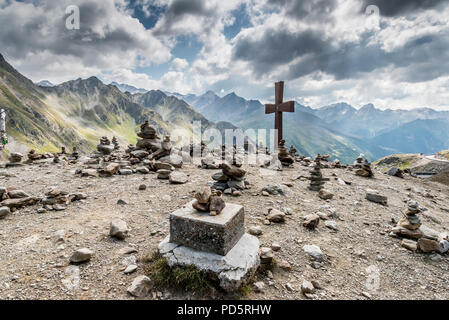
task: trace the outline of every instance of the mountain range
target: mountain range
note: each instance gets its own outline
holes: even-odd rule
[[[76,146],[82,151],[92,151],[101,136],[117,136],[120,142],[128,144],[136,142],[137,125],[148,119],[161,135],[193,136],[192,121],[201,121],[202,130],[210,127],[219,129],[223,133],[225,129],[264,129],[268,131],[273,128],[274,116],[265,114],[265,106],[259,100],[246,100],[233,92],[221,97],[211,90],[201,95],[172,93],[159,90],[147,90],[113,82],[107,85],[95,77],[73,80],[55,86],[46,80],[35,84],[12,67],[0,54],[0,105],[7,110],[7,129],[12,149],[23,151],[32,148],[41,151],[57,151],[62,146]],[[432,153],[449,148],[449,112],[425,108],[409,110],[380,110],[369,104],[357,109],[345,102],[314,109],[295,102],[295,113],[284,113],[284,136],[288,146],[293,145],[299,153],[312,156],[318,153],[328,153],[344,162],[351,163],[361,152],[372,160],[394,153]]]

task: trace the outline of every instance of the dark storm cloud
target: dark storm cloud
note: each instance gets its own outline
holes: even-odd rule
[[[378,45],[368,44],[368,36],[357,43],[346,43],[332,44],[324,39],[323,33],[307,31],[296,33],[291,33],[285,30],[271,30],[266,31],[262,37],[258,39],[247,37],[238,39],[233,52],[234,58],[248,62],[256,76],[262,76],[271,73],[276,73],[276,68],[287,63],[292,63],[288,71],[281,75],[289,80],[298,78],[319,71],[332,75],[339,80],[357,78],[360,73],[373,71],[380,68],[391,66],[398,68],[407,67],[401,80],[412,82],[430,80],[449,73],[449,41],[448,36],[438,35],[425,35],[411,40],[401,47],[397,48],[391,52],[386,52]],[[295,59],[300,60],[295,63]]]
[[[406,14],[410,12],[429,9],[435,8],[441,5],[449,3],[447,0],[363,0],[363,9],[370,5],[376,5],[379,9],[381,15],[389,17]]]
[[[337,4],[336,0],[312,0],[308,1],[282,0],[269,0],[268,5],[272,7],[276,7],[280,9],[284,9],[286,14],[292,17],[299,19],[308,19],[306,18],[315,19],[326,19],[330,18],[330,12],[336,8]]]
[[[309,30],[301,33],[294,34],[284,30],[280,30],[268,29],[260,39],[255,39],[247,37],[238,40],[234,48],[233,54],[234,58],[251,62],[257,74],[262,74],[271,70],[277,66],[287,63],[298,57],[303,56],[309,53],[316,53],[326,51],[330,51],[330,45],[326,42],[322,40],[322,35],[317,32]]]
[[[218,21],[219,17],[213,8],[206,8],[206,1],[202,0],[174,0],[166,9],[163,17],[152,32],[156,35],[171,35],[173,25],[180,21],[180,20],[186,16],[208,17],[209,22],[212,21]],[[207,30],[207,26],[205,26],[205,33]]]
[[[94,65],[100,61],[104,61],[105,53],[120,52],[145,48],[145,44],[140,41],[130,28],[126,29],[122,27],[113,25],[114,21],[107,21],[112,9],[103,2],[84,2],[79,4],[80,14],[80,30],[68,30],[65,26],[66,18],[70,16],[65,13],[65,5],[50,7],[47,2],[42,5],[53,11],[33,13],[33,7],[28,6],[22,10],[27,10],[25,20],[18,19],[15,14],[0,14],[1,23],[0,34],[0,42],[5,53],[17,59],[25,58],[28,54],[46,52],[57,55],[67,55],[84,58],[85,65]],[[52,19],[55,15],[59,15],[61,19]],[[97,30],[102,30],[100,34]]]

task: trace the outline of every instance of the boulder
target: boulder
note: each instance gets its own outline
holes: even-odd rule
[[[12,190],[8,192],[8,196],[12,199],[19,199],[26,198],[30,197],[29,194],[28,194],[22,190]]]
[[[394,167],[390,169],[389,170],[387,173],[388,175],[397,177],[402,178],[404,178],[403,175],[404,172],[401,169]]]
[[[132,283],[127,289],[127,291],[131,296],[142,298],[148,295],[153,286],[151,280],[146,276],[141,275],[135,278]]]
[[[334,196],[335,195],[330,192],[324,189],[321,189],[318,194],[321,199],[325,200],[329,200],[333,198]]]
[[[120,167],[121,166],[117,163],[110,163],[105,167],[100,170],[100,173],[104,175],[108,175],[110,176],[115,174],[119,171]]]
[[[87,248],[83,248],[74,252],[70,260],[71,263],[81,263],[90,261],[93,255],[93,251]]]
[[[403,239],[401,243],[401,246],[407,249],[412,251],[416,251],[417,249],[417,242],[409,239]]]
[[[3,219],[11,212],[9,207],[5,206],[1,207],[0,208],[0,219]]]
[[[378,194],[379,193],[375,190],[366,189],[366,199],[371,202],[377,203],[386,206],[387,204],[388,198],[385,196]]]
[[[308,254],[311,258],[318,261],[322,261],[323,259],[323,254],[319,246],[313,245],[305,245],[303,248],[304,252]]]
[[[161,169],[157,170],[157,179],[160,179],[165,180],[169,179],[169,177],[172,171],[170,170],[164,169]]]
[[[249,228],[248,233],[255,236],[259,236],[262,235],[263,232],[261,227],[259,226],[253,226]]]
[[[425,253],[434,252],[440,252],[440,244],[438,241],[432,240],[425,238],[420,238],[418,241],[418,248]]]
[[[186,174],[182,172],[176,171],[174,171],[169,174],[169,182],[172,184],[185,184],[188,180],[188,178]]]
[[[290,188],[282,184],[277,184],[271,185],[273,184],[269,184],[264,187],[263,186],[262,192],[265,191],[270,194],[273,195],[291,196],[292,192]]]
[[[121,240],[125,239],[128,235],[129,230],[127,225],[126,222],[120,219],[116,219],[111,222],[110,227],[110,236]]]
[[[270,222],[279,223],[285,222],[285,217],[286,217],[285,213],[282,212],[276,209],[270,209],[267,218]]]
[[[309,229],[314,229],[318,226],[320,219],[320,217],[316,214],[311,214],[304,217],[304,219],[303,226]]]
[[[26,197],[28,198],[12,199],[7,199],[1,202],[0,201],[0,206],[6,206],[10,208],[18,208],[26,206],[30,206],[35,204],[42,200],[40,199],[42,198],[34,197]]]
[[[142,159],[148,156],[150,154],[147,151],[143,150],[135,150],[130,153],[131,156],[137,158]]]
[[[313,294],[315,292],[315,288],[312,282],[305,280],[302,282],[301,289],[302,293],[307,294]]]

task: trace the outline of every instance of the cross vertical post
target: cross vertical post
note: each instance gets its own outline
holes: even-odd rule
[[[283,102],[284,86],[284,81],[279,82],[275,83],[275,104],[266,104],[265,114],[269,114],[274,113],[275,115],[275,138],[276,144],[275,149],[277,149],[280,141],[283,139],[283,112],[294,112],[294,101]]]

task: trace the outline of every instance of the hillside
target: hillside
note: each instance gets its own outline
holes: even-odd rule
[[[137,141],[136,126],[148,119],[152,125],[156,127],[160,134],[171,134],[187,137],[193,135],[191,123],[195,121],[201,121],[203,128],[216,126],[182,100],[166,95],[160,91],[152,91],[146,94],[138,94],[124,93],[114,85],[106,85],[96,77],[69,81],[56,86],[38,86],[22,75],[4,60],[0,54],[0,105],[6,109],[7,115],[7,131],[9,138],[8,150],[26,152],[32,148],[40,152],[49,151],[54,152],[60,150],[61,146],[71,147],[75,146],[82,152],[92,152],[101,136],[117,136],[122,144],[133,144]],[[220,129],[235,128],[231,123],[220,123]]]
[[[312,109],[312,113],[319,117],[327,123],[337,129],[348,134],[353,135],[365,139],[371,139],[381,134],[386,133],[408,123],[419,120],[449,119],[449,112],[445,111],[438,111],[428,108],[420,108],[409,110],[393,110],[389,109],[383,110],[377,109],[373,104],[368,104],[359,109],[357,109],[350,105],[345,103],[339,103],[315,109]],[[420,123],[415,123],[415,125],[420,125]],[[400,152],[408,152],[404,150]]]
[[[377,148],[377,156],[385,156],[394,153],[418,153],[433,154],[449,147],[449,131],[447,130],[449,123],[449,121],[444,119],[435,119],[433,120],[416,120],[402,125],[385,133],[380,134],[372,139],[368,140],[368,143]]]

